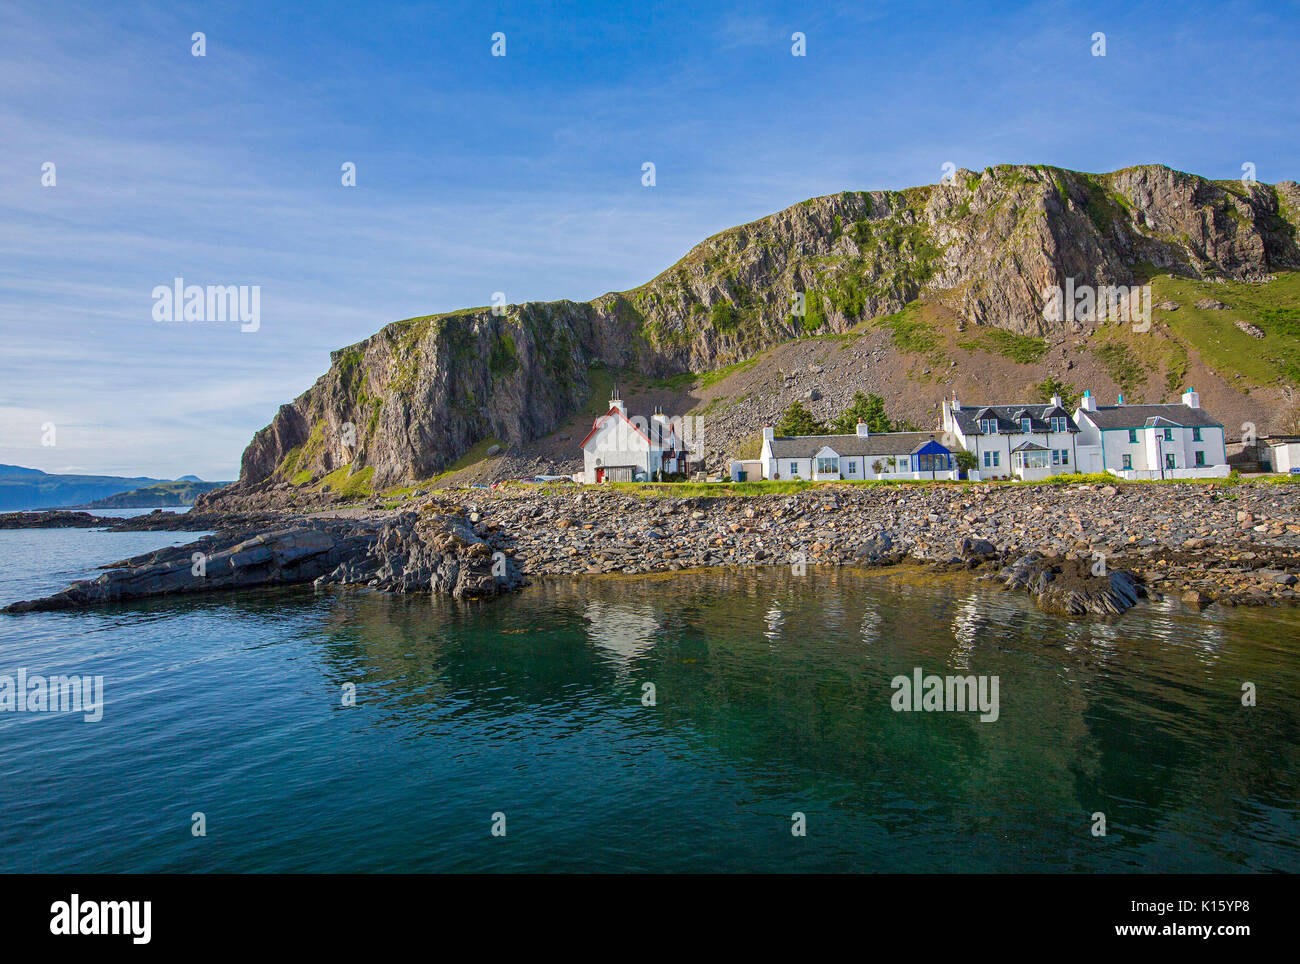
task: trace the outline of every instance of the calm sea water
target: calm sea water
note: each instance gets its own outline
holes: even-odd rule
[[[106,680],[103,721],[88,724],[80,715],[0,713],[0,871],[968,871],[1300,871],[1300,612],[1285,609],[1185,611],[1176,603],[1140,606],[1115,623],[1063,623],[966,577],[765,569],[658,577],[548,581],[486,606],[357,591],[264,590],[126,605],[95,612],[0,616],[0,672],[101,674]],[[0,532],[0,603],[55,590],[96,564],[181,541],[185,534],[43,530]],[[894,713],[889,681],[914,669],[999,675],[1000,719],[987,724],[968,713]],[[1241,707],[1240,685],[1256,683],[1260,705]],[[1090,814],[1106,813],[1107,836],[1092,836]],[[807,837],[791,836],[792,813],[806,814]],[[643,683],[654,682],[658,705],[642,706]],[[505,814],[506,836],[490,835],[494,813]],[[191,835],[194,813],[204,813],[207,836]],[[344,684],[356,685],[357,705],[343,706]]]

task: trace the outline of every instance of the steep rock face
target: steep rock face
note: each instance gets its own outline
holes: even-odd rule
[[[489,437],[511,440],[531,439],[551,431],[590,395],[589,370],[594,364],[627,368],[650,355],[633,324],[591,304],[557,303],[511,306],[498,317],[488,309],[394,323],[357,345],[332,353],[330,370],[291,405],[282,406],[270,425],[258,432],[242,457],[241,482],[244,486],[272,477],[300,482],[314,480],[346,467],[349,477],[368,471],[370,485],[384,486],[437,474],[474,443]]]
[[[333,353],[331,369],[255,436],[242,458],[240,483],[224,491],[227,497],[283,482],[383,488],[434,476],[483,439],[522,443],[550,433],[590,398],[592,368],[633,368],[652,376],[713,370],[805,333],[841,332],[919,299],[941,302],[968,322],[1031,335],[1052,335],[1067,324],[1043,318],[1043,289],[1055,284],[1139,284],[1154,270],[1192,278],[1260,279],[1277,269],[1300,268],[1296,228],[1300,192],[1293,181],[1274,186],[1211,181],[1156,165],[1094,176],[1043,166],[1004,166],[977,173],[959,170],[952,182],[901,191],[851,192],[817,198],[713,236],[643,287],[578,303],[566,301],[508,306],[496,313],[485,308],[392,323],[365,341]],[[200,503],[218,505],[224,496],[217,492]]]

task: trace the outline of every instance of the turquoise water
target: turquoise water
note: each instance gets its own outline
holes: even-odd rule
[[[104,717],[0,712],[0,872],[201,871],[1186,871],[1300,870],[1300,611],[1285,609],[1184,611],[1177,603],[1143,604],[1115,623],[1063,623],[966,577],[761,569],[658,577],[548,581],[484,606],[353,591],[271,590],[157,601],[92,612],[0,616],[0,674],[73,672],[105,676]],[[0,533],[0,603],[56,589],[92,565],[187,539],[184,534],[43,530]],[[983,724],[971,713],[894,713],[890,680],[914,669],[999,676],[1000,718]],[[1241,707],[1240,686],[1254,681],[1260,705]],[[1093,812],[1106,813],[1107,836],[1091,835]],[[807,836],[791,836],[794,812],[806,815]],[[655,683],[657,706],[642,706],[643,683]],[[191,835],[193,813],[205,814],[207,836]],[[505,814],[506,836],[491,836],[493,813]],[[356,685],[357,705],[342,705],[347,683]]]

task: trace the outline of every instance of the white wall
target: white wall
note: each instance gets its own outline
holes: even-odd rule
[[[978,470],[984,478],[1012,477],[1013,473],[1012,451],[1027,441],[1042,445],[1050,450],[1067,452],[1068,464],[1049,464],[1045,473],[1040,470],[1028,470],[1038,477],[1086,470],[1078,467],[1079,456],[1077,451],[1080,440],[1079,434],[1067,432],[1049,432],[998,434],[975,433],[964,435],[945,402],[944,409],[944,431],[952,433],[957,444],[978,458],[979,462]],[[998,465],[985,464],[985,452],[997,453]]]
[[[1300,441],[1270,446],[1273,468],[1274,472],[1289,473],[1294,469],[1300,468]]]
[[[634,466],[649,475],[658,469],[659,453],[651,451],[650,443],[627,422],[616,416],[607,417],[595,435],[590,438],[584,446],[584,482],[596,483],[596,461],[600,459],[601,467]]]
[[[1204,453],[1204,469],[1227,464],[1226,449],[1223,429],[1219,427],[1200,427],[1201,440],[1196,441],[1193,427],[1159,426],[1137,428],[1137,443],[1130,441],[1131,435],[1128,429],[1103,430],[1106,471],[1124,472],[1123,456],[1130,455],[1132,471],[1151,473],[1158,477],[1168,455],[1174,455],[1174,470],[1197,468],[1195,458],[1197,450]],[[1169,429],[1172,440],[1165,440],[1165,429]]]

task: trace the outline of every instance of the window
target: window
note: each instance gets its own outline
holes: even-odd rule
[[[1060,452],[1061,465],[1066,466],[1070,465],[1069,458],[1069,450],[1062,449]]]
[[[1122,470],[1132,470],[1132,456],[1128,454],[1124,454],[1122,457]]]
[[[1194,452],[1195,466],[1205,466],[1205,453],[1201,449]]]
[[[987,468],[1000,466],[1000,452],[996,451],[984,451],[984,466]]]
[[[838,474],[839,470],[839,462],[838,458],[832,457],[819,457],[817,460],[817,474]]]
[[[1165,428],[1163,431],[1163,437],[1165,441],[1173,441],[1173,430],[1170,428]]]
[[[1137,429],[1129,429],[1129,440],[1130,444],[1136,444],[1138,441]]]
[[[1069,466],[1069,450],[1052,450],[1052,464],[1055,466]]]
[[[1165,454],[1165,469],[1176,469],[1176,458],[1173,453]]]
[[[996,419],[980,419],[980,431],[985,434],[995,434],[997,431],[997,424]]]
[[[1031,419],[1026,417],[1021,419],[1021,432],[1027,434],[1032,432],[1031,424]]]
[[[791,461],[790,464],[789,474],[792,476],[798,476],[799,472],[798,467],[798,463],[795,461]]]
[[[1200,427],[1193,427],[1192,432],[1192,440],[1197,442],[1202,441],[1201,431]]]
[[[848,474],[852,475],[856,474],[856,461],[852,459],[847,461],[847,470]]]

